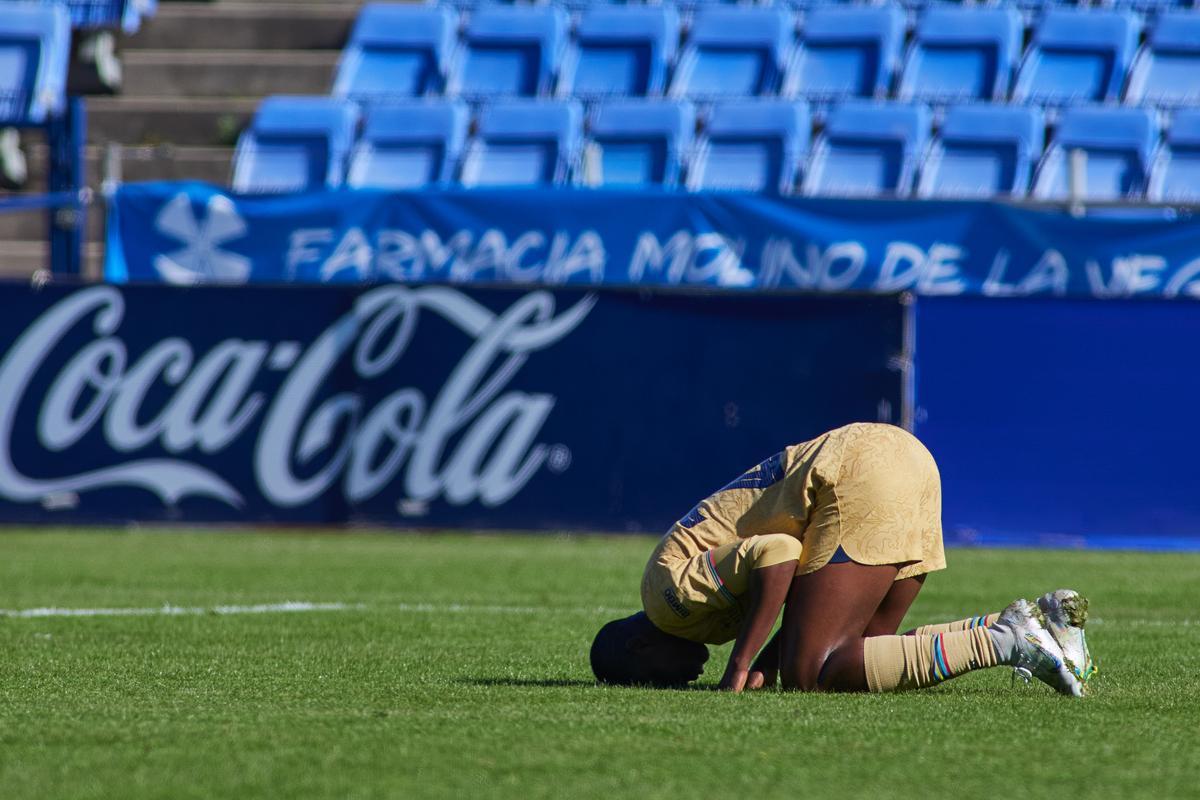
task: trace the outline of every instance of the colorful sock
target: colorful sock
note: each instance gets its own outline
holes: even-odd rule
[[[912,632],[919,635],[935,635],[941,633],[948,633],[982,627],[989,627],[1001,616],[999,612],[989,614],[946,623],[926,625],[915,628]]]
[[[974,627],[964,630],[928,635],[869,637],[864,641],[864,655],[868,687],[873,692],[881,692],[929,687],[969,671],[994,666],[998,663],[997,650],[988,628]]]

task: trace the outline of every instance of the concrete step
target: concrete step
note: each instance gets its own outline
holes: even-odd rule
[[[117,142],[128,145],[155,145],[165,143],[180,145],[231,146],[252,117],[259,103],[258,99],[168,97],[99,97],[88,100],[88,139],[93,143]]]
[[[152,147],[119,147],[119,175],[111,176],[122,182],[132,182],[166,180],[196,180],[227,186],[231,173],[233,148],[225,147],[159,145]],[[26,149],[30,181],[25,191],[45,191],[48,149],[42,144],[29,144]],[[86,148],[86,183],[94,190],[99,190],[102,182],[107,178],[107,148],[94,145]]]
[[[339,50],[344,46],[360,3],[264,2],[182,2],[160,4],[156,16],[145,23],[139,32],[123,41],[122,48],[127,53],[140,49],[163,50],[244,50],[267,49],[304,50]]]
[[[272,94],[329,94],[339,53],[335,51],[248,50],[199,51],[160,50],[136,50],[124,54],[124,84],[122,94],[125,98],[146,96],[227,97],[258,98]]]
[[[22,241],[0,241],[0,277],[11,279],[29,278],[36,270],[50,270],[50,255],[48,241],[20,240]],[[102,275],[103,255],[104,251],[102,243],[96,242],[85,245],[83,277],[89,280],[98,280]]]
[[[0,254],[8,241],[47,239],[49,234],[48,212],[43,210],[15,213],[0,213]],[[104,237],[106,211],[103,199],[97,196],[96,201],[89,206],[86,213],[86,240],[92,242],[102,241]]]

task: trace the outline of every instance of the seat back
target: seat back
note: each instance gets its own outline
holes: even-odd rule
[[[939,133],[932,143],[922,167],[917,193],[919,197],[956,198],[981,198],[1002,195],[1021,197],[1028,193],[1033,165],[1041,155],[1044,138],[1044,121],[1042,112],[1036,108],[978,104],[949,107]]]
[[[351,155],[347,184],[356,188],[406,189],[445,184],[451,180],[465,143],[469,119],[467,106],[459,102],[413,102],[373,107],[367,112],[361,138]]]
[[[589,128],[589,156],[581,182],[605,186],[674,186],[679,183],[683,157],[690,149],[694,135],[696,116],[694,107],[690,103],[675,101],[613,101],[600,106],[593,112]]]
[[[1151,201],[1200,203],[1200,109],[1193,108],[1176,112],[1166,137],[1166,144],[1159,152],[1152,165],[1147,196]]]
[[[586,10],[581,18],[562,70],[558,86],[560,96],[595,98],[614,96],[644,97],[661,95],[665,88],[667,65],[674,61],[679,34],[679,16],[672,6],[610,6],[596,5]]]
[[[1139,52],[1131,68],[1124,102],[1133,105],[1148,104],[1166,108],[1200,105],[1200,16],[1193,11],[1164,13],[1157,17],[1145,45]]]
[[[1039,166],[1032,195],[1040,199],[1065,200],[1070,194],[1070,160],[1072,151],[1081,150],[1086,154],[1084,200],[1112,200],[1141,197],[1145,192],[1151,157],[1159,139],[1158,123],[1152,111],[1139,108],[1081,108],[1069,108],[1064,111],[1057,130]]]
[[[688,174],[688,187],[693,190],[735,190],[766,193],[790,193],[794,184],[800,161],[807,156],[810,136],[811,114],[806,104],[777,100],[728,101],[714,107],[698,143]]]
[[[854,97],[869,98],[886,96],[897,64],[904,35],[904,14],[897,6],[857,7],[817,6],[806,15],[798,47],[789,65],[784,94],[816,101],[828,101]]]
[[[451,9],[407,3],[371,3],[361,10],[340,61],[333,89],[333,95],[369,102],[385,101],[421,96],[441,91],[456,36],[456,18]]]
[[[1045,105],[1059,105],[1109,101],[1118,96],[1135,49],[1140,27],[1137,16],[1129,11],[1053,8],[1045,13],[1022,63],[1013,92],[1012,100]]]
[[[565,184],[569,179],[582,143],[582,108],[577,101],[546,101],[512,100],[493,103],[480,111],[477,134],[468,145],[463,161],[460,180],[464,186],[528,186]]]
[[[303,191],[339,187],[343,182],[347,157],[355,136],[359,115],[356,105],[348,101],[326,97],[281,97],[267,97],[260,106],[250,126],[240,137],[234,159],[233,187],[235,191],[266,193]]]
[[[6,3],[0,18],[0,122],[20,125],[41,123],[50,115],[61,110],[65,103],[65,89],[68,66],[70,35],[70,20],[63,6],[26,3]]]
[[[842,104],[830,112],[824,131],[818,139],[803,183],[804,193],[810,195],[862,196],[887,195],[906,196],[911,193],[917,164],[924,151],[928,139],[930,123],[929,110],[923,106],[879,104],[854,101]]]
[[[513,6],[485,5],[472,12],[449,78],[447,93],[475,99],[542,96],[549,92],[567,40],[567,15],[563,9],[552,6]]]
[[[918,24],[913,43],[908,52],[897,95],[901,100],[946,103],[977,99],[1002,99],[1006,97],[1021,44],[1021,22],[1019,12],[1013,7],[982,8],[932,7],[923,13]]]
[[[710,5],[698,9],[686,46],[683,50],[671,84],[670,93],[672,97],[699,100],[776,94],[793,41],[794,19],[789,11],[776,7]]]

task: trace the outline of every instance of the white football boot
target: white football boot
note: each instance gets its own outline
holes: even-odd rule
[[[989,630],[1000,654],[1000,661],[1013,667],[1015,680],[1018,676],[1027,683],[1031,677],[1036,677],[1062,694],[1080,697],[1083,693],[1083,682],[1065,666],[1062,650],[1045,625],[1044,618],[1038,606],[1024,599],[1018,599],[1008,606]]]
[[[1047,628],[1062,650],[1066,667],[1084,684],[1098,671],[1090,655],[1083,628],[1088,616],[1088,599],[1069,589],[1060,589],[1045,594],[1036,600],[1038,607],[1044,615]]]

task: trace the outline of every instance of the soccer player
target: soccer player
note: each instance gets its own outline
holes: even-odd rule
[[[942,542],[940,478],[933,457],[913,435],[891,425],[858,423],[793,446],[759,464],[694,507],[660,540],[645,569],[641,589],[643,612],[605,624],[593,642],[590,664],[603,683],[681,686],[698,677],[709,654],[705,645],[736,641],[719,685],[734,692],[773,684],[778,675],[785,689],[881,692],[930,686],[972,670],[1008,664],[1025,680],[1035,676],[1061,693],[1080,696],[1094,669],[1083,634],[1087,601],[1069,589],[1045,594],[1036,604],[1019,599],[1000,612],[895,634],[929,573],[946,567]],[[783,623],[774,640],[765,642],[783,609]]]

